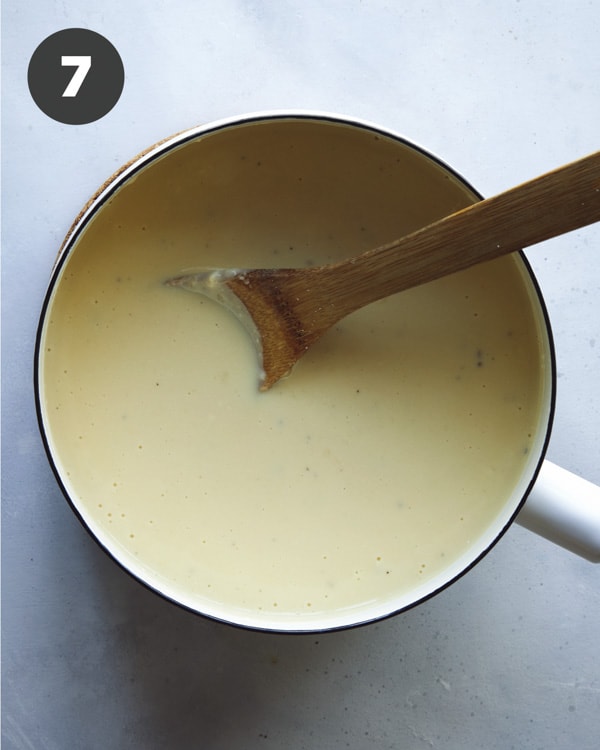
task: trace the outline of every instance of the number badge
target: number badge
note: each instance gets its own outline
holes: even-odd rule
[[[111,111],[120,98],[124,85],[125,76],[123,62],[115,47],[102,35],[86,29],[72,28],[57,32],[48,37],[37,47],[30,60],[28,71],[28,83],[31,96],[39,108],[52,119],[67,124],[84,124],[96,121]]]

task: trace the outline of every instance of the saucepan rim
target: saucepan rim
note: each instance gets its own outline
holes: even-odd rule
[[[534,465],[528,467],[524,473],[531,472],[525,491],[508,519],[495,535],[486,548],[467,564],[434,589],[393,611],[380,612],[355,620],[327,624],[327,614],[322,626],[302,626],[298,617],[298,627],[277,625],[259,624],[259,617],[245,621],[235,617],[230,619],[196,609],[157,587],[134,571],[98,538],[82,514],[64,481],[52,449],[46,428],[42,400],[42,385],[40,375],[43,359],[42,346],[45,322],[54,291],[60,280],[62,267],[89,223],[116,191],[146,167],[187,143],[223,129],[273,120],[309,120],[351,126],[390,138],[411,148],[434,161],[480,199],[484,198],[461,174],[428,149],[398,133],[369,121],[334,113],[315,110],[267,110],[219,120],[187,129],[161,141],[142,152],[112,175],[91,198],[74,221],[61,246],[53,268],[41,309],[35,343],[33,379],[37,420],[45,451],[59,488],[82,525],[103,551],[134,579],[161,597],[194,614],[240,628],[268,632],[296,634],[322,633],[359,627],[394,616],[411,609],[434,597],[460,579],[482,560],[504,535],[517,517],[534,485],[546,454],[554,420],[556,397],[556,355],[549,315],[538,281],[524,253],[519,253],[525,271],[533,289],[547,338],[548,372],[547,418],[540,420],[539,431],[546,430],[539,444],[539,454]]]

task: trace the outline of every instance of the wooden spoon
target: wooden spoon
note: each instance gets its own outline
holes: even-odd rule
[[[351,312],[384,297],[512,252],[600,220],[600,151],[496,196],[470,206],[402,238],[347,260],[319,267],[298,268],[204,270],[169,279],[166,284],[198,292],[217,300],[232,310],[253,335],[262,361],[260,390],[265,391],[289,372],[300,357],[333,325]]]

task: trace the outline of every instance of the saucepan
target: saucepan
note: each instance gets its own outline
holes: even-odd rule
[[[481,199],[475,188],[440,159],[404,137],[373,124],[335,115],[300,111],[259,113],[191,128],[145,151],[106,182],[77,217],[60,250],[42,308],[35,351],[35,393],[41,436],[58,484],[85,528],[120,566],[153,591],[188,610],[234,625],[279,632],[325,631],[361,625],[402,612],[445,589],[482,559],[515,520],[593,561],[600,560],[600,500],[598,488],[545,460],[555,402],[556,368],[550,323],[539,287],[523,253],[515,253],[374,303],[346,318],[309,351],[291,375],[264,394],[257,389],[256,352],[238,321],[219,304],[163,283],[175,274],[198,267],[302,266],[339,260],[394,239]]]

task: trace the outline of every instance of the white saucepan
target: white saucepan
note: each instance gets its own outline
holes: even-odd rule
[[[515,521],[593,561],[600,561],[600,489],[544,460],[554,409],[556,374],[550,324],[540,291],[524,255],[516,254],[379,302],[347,318],[304,358],[291,377],[264,394],[257,393],[256,356],[245,332],[225,309],[186,292],[163,286],[164,279],[191,267],[295,266],[346,257],[395,238],[480,199],[475,189],[441,160],[402,137],[371,124],[318,112],[272,112],[216,122],[175,135],[141,154],[107,181],[79,215],[60,250],[42,310],[34,356],[38,418],[45,448],[60,487],[85,527],[117,563],[148,587],[183,607],[222,621],[253,628],[291,632],[330,630],[367,623],[408,609],[445,588],[479,561]]]

